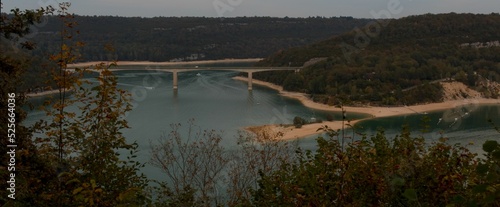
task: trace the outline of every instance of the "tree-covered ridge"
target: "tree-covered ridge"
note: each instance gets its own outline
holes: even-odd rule
[[[357,28],[350,32],[311,45],[278,52],[262,61],[260,65],[284,66],[285,65],[300,66],[312,58],[323,57],[327,59],[304,69],[299,74],[273,73],[261,74],[254,77],[282,85],[285,89],[305,92],[313,94],[315,99],[325,103],[336,104],[347,99],[354,102],[382,104],[409,104],[442,101],[442,88],[439,81],[454,80],[462,82],[484,94],[482,96],[496,98],[499,91],[493,87],[489,87],[491,83],[500,81],[500,48],[497,43],[500,39],[500,15],[496,14],[485,15],[452,13],[448,14],[412,16],[396,20],[386,20],[370,23],[362,28]]]
[[[355,27],[366,24],[369,20],[365,19],[354,19],[349,17],[327,18],[320,17],[302,18],[247,17],[231,18],[177,17],[158,17],[152,18],[130,17],[96,16],[81,16],[75,15],[73,29],[82,33],[76,36],[72,40],[85,42],[85,47],[79,49],[79,58],[76,62],[109,60],[130,61],[182,61],[233,58],[246,58],[265,57],[280,49],[309,44],[349,30]],[[28,58],[32,60],[28,73],[23,74],[26,84],[25,88],[33,92],[48,90],[53,86],[49,86],[45,83],[49,78],[45,72],[48,64],[46,60],[49,55],[59,51],[58,45],[60,41],[58,34],[60,30],[61,20],[56,16],[46,15],[43,21],[34,26],[28,39],[37,43],[31,46],[35,49],[25,54],[15,54],[20,58]],[[115,49],[113,53],[104,52],[102,48],[110,44]],[[14,16],[5,14],[5,18]],[[10,47],[8,44],[1,47]]]
[[[304,45],[337,35],[356,27],[366,24],[369,20],[365,19],[356,19],[349,17],[336,17],[328,18],[320,17],[298,18],[250,17],[222,18],[190,17],[156,17],[152,18],[130,17],[96,16],[75,16],[75,21],[79,23],[75,28],[84,32],[77,38],[87,44],[81,51],[83,61],[96,61],[108,59],[100,49],[106,44],[112,44],[116,50],[113,58],[120,60],[154,61],[219,59],[230,58],[246,58],[265,57],[280,49]],[[59,28],[59,19],[49,16],[44,26],[39,29],[39,33],[35,38],[38,43],[38,50],[34,53],[39,54],[56,50],[55,44],[58,40],[56,35]]]

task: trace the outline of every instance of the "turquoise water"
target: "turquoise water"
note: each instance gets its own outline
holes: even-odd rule
[[[432,112],[425,114],[415,114],[403,116],[379,118],[361,122],[357,125],[362,133],[373,134],[379,129],[383,129],[386,133],[392,137],[399,133],[404,125],[410,126],[410,129],[415,136],[421,135],[431,142],[436,141],[441,137],[447,137],[450,143],[456,143],[467,144],[471,143],[475,144],[469,148],[476,153],[481,153],[481,145],[487,140],[500,140],[500,133],[494,129],[494,125],[500,126],[500,104],[495,104],[481,105],[473,103],[455,107],[450,109]],[[421,132],[425,125],[429,127],[428,132]],[[425,117],[428,121],[422,121]]]
[[[178,74],[179,81],[177,94],[172,90],[172,73],[136,70],[115,72],[118,78],[119,87],[131,92],[133,98],[132,103],[134,109],[125,116],[131,128],[123,131],[126,138],[131,142],[136,141],[139,145],[140,153],[138,157],[140,161],[145,162],[149,161],[150,140],[154,141],[171,130],[170,125],[179,123],[184,127],[180,130],[187,132],[188,120],[193,119],[200,130],[215,130],[224,134],[222,144],[226,149],[231,150],[235,148],[238,131],[247,126],[271,124],[291,124],[295,115],[308,119],[313,118],[325,120],[328,113],[337,118],[341,118],[341,114],[310,109],[303,106],[299,101],[280,96],[277,91],[268,88],[255,85],[253,91],[248,91],[246,82],[237,81],[232,79],[239,72],[221,71],[203,71],[183,72]],[[25,124],[30,124],[45,117],[44,111],[31,111]],[[149,177],[158,179],[159,171],[153,167],[148,166],[143,170]],[[45,97],[29,99],[33,104],[41,104]],[[362,118],[367,116],[362,114],[349,114],[356,118]],[[303,142],[308,143],[314,148],[314,139]],[[87,79],[93,81],[92,77]]]
[[[325,120],[328,113],[332,114],[336,120],[342,119],[340,113],[328,112],[310,109],[303,106],[299,101],[280,96],[277,91],[264,87],[254,85],[254,91],[247,91],[247,83],[230,79],[238,74],[238,72],[222,71],[209,71],[185,72],[179,73],[179,88],[176,94],[172,88],[172,73],[134,70],[116,72],[119,82],[119,87],[132,92],[134,108],[126,117],[131,128],[124,131],[124,135],[131,141],[136,141],[140,147],[139,161],[145,162],[149,161],[150,140],[155,140],[171,130],[170,124],[180,123],[185,127],[190,119],[194,119],[196,124],[201,130],[205,129],[221,131],[224,136],[222,143],[227,150],[235,149],[237,132],[246,126],[270,124],[291,124],[294,117],[298,116],[308,119],[313,118]],[[397,135],[404,123],[411,125],[414,134],[419,135],[420,120],[425,116],[430,118],[429,124],[431,132],[422,134],[430,140],[436,140],[442,135],[450,138],[451,143],[465,143],[474,142],[473,150],[479,151],[479,145],[487,139],[498,139],[499,135],[486,120],[491,119],[500,125],[500,105],[494,105],[482,106],[475,104],[443,111],[421,114],[373,119],[361,122],[357,125],[363,133],[374,134],[379,126],[384,128],[389,137]],[[44,113],[39,111],[31,111],[28,116],[26,123],[30,124],[37,120],[44,118]],[[301,147],[307,149],[315,149],[315,136],[300,140]],[[143,172],[151,178],[161,179],[159,170],[147,165]],[[368,115],[348,113],[350,119],[366,118]],[[30,101],[36,104],[40,102],[45,98],[34,98]],[[181,129],[186,131],[187,127]]]

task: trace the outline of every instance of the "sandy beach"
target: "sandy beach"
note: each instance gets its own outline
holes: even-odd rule
[[[191,65],[202,64],[223,63],[245,62],[257,62],[263,59],[261,58],[253,58],[251,59],[234,59],[212,60],[191,61],[187,62],[162,62],[140,61],[117,61],[118,66],[131,65],[147,66],[158,65],[166,65],[170,66],[177,65]],[[96,61],[92,62],[86,62],[70,64],[68,66],[69,68],[78,67],[86,67],[102,63],[111,63],[108,61]]]
[[[285,140],[290,140],[297,139],[325,132],[317,129],[324,128],[326,125],[330,129],[336,130],[338,129],[342,129],[342,121],[324,121],[321,123],[317,123],[304,125],[300,128],[296,128],[292,125],[282,126],[284,125],[273,125],[253,126],[245,127],[244,129],[255,134],[262,133],[264,131],[274,135],[280,133],[281,135],[278,139]],[[349,129],[350,127],[363,120],[354,120],[349,122],[347,121],[344,122],[344,129]]]
[[[368,114],[372,116],[372,118],[381,117],[397,116],[416,113],[423,114],[434,111],[443,110],[457,107],[467,105],[492,104],[500,104],[500,99],[493,99],[476,98],[472,99],[454,100],[437,103],[397,107],[351,107],[347,106],[343,108],[347,113],[351,112]],[[335,121],[333,122],[322,122],[324,123],[306,125],[299,129],[295,129],[291,130],[287,129],[282,129],[278,126],[263,127],[262,130],[272,130],[274,131],[283,130],[283,139],[293,139],[318,134],[317,129],[327,124],[331,128],[336,130],[342,128],[342,125],[340,121]],[[284,91],[282,87],[274,84],[253,79],[253,83],[271,88],[278,91],[283,96],[299,100],[304,105],[307,107],[320,110],[339,112],[342,110],[336,107],[314,102],[306,96],[306,94],[295,92]],[[243,77],[235,77],[232,79],[248,82],[247,78]],[[353,125],[361,120],[350,121]],[[257,131],[246,129],[250,131],[255,132]]]
[[[50,90],[37,93],[30,93],[26,94],[26,97],[30,98],[33,97],[37,97],[49,95],[58,94],[59,92],[59,90],[57,89],[53,90]],[[69,91],[67,90],[67,92],[71,92]]]

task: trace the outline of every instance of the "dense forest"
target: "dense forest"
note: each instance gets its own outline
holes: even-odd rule
[[[185,17],[158,17],[152,18],[101,16],[81,16],[75,15],[72,26],[75,38],[71,40],[85,43],[85,46],[76,51],[79,55],[77,62],[90,61],[116,60],[121,61],[178,61],[209,60],[231,58],[257,58],[266,57],[278,50],[310,44],[350,30],[355,27],[366,24],[369,19],[356,19],[349,17],[337,17],[327,18],[321,17],[299,18],[249,17],[223,18]],[[46,81],[48,77],[46,60],[49,55],[58,52],[58,44],[61,40],[58,34],[61,29],[61,19],[54,15],[46,15],[41,22],[30,27],[32,32],[23,39],[32,40],[34,49],[15,54],[32,60],[32,66],[29,73],[25,74],[26,88],[36,92],[47,89]],[[114,47],[113,53],[102,49],[109,46]]]
[[[442,101],[442,88],[439,82],[446,81],[458,81],[482,93],[484,97],[496,98],[499,94],[498,87],[490,87],[500,81],[500,14],[487,15],[450,13],[448,14],[412,16],[395,20],[385,20],[375,21],[347,33],[306,46],[279,51],[262,61],[259,65],[286,66],[301,66],[312,58],[321,60],[301,70],[298,74],[283,72],[270,72],[255,74],[255,78],[283,85],[286,90],[297,91],[309,93],[317,101],[333,105],[341,103],[354,104],[399,105]]]
[[[96,16],[75,16],[75,29],[83,31],[77,37],[79,41],[85,42],[86,47],[81,50],[81,61],[99,61],[109,59],[108,54],[102,53],[102,48],[107,44],[112,45],[116,50],[112,57],[121,61],[173,61],[206,60],[233,58],[256,58],[267,57],[277,50],[309,44],[347,31],[365,24],[370,20],[347,17],[335,17],[329,18],[321,17],[299,18],[251,17],[220,18],[190,17],[158,17],[152,18],[130,17]],[[38,44],[34,54],[52,53],[58,50],[55,43],[59,41],[57,33],[60,29],[60,20],[55,16],[50,16],[45,20],[46,24],[38,29],[38,34],[33,38]]]

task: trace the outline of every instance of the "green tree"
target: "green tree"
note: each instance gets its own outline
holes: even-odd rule
[[[415,138],[411,136],[406,128],[400,135],[389,141],[382,131],[370,138],[364,137],[360,140],[348,143],[344,150],[338,139],[333,138],[339,134],[333,132],[329,138],[317,138],[319,148],[316,152],[306,151],[299,151],[299,159],[292,163],[283,163],[278,171],[270,172],[262,172],[259,187],[254,193],[253,205],[258,206],[369,206],[373,205],[386,206],[443,206],[452,203],[454,197],[468,193],[467,185],[474,177],[475,164],[474,159],[475,155],[462,146],[446,144],[446,138],[427,147],[423,138]]]
[[[296,128],[300,128],[305,124],[307,124],[306,120],[305,120],[302,118],[298,116],[296,116],[295,118],[294,116],[293,123]]]
[[[23,122],[26,118],[26,113],[23,108],[27,106],[26,97],[26,92],[23,88],[24,82],[22,78],[28,68],[30,61],[29,54],[31,50],[35,48],[35,43],[27,40],[25,36],[31,33],[30,26],[40,22],[42,17],[46,11],[45,9],[29,10],[22,11],[16,8],[9,17],[4,13],[0,14],[0,111],[3,115],[0,118],[0,145],[0,151],[4,152],[8,152],[13,149],[7,148],[7,145],[18,145],[15,149],[15,172],[8,169],[8,163],[3,163],[0,169],[0,176],[4,182],[11,179],[11,173],[15,173],[15,192],[7,189],[10,185],[0,189],[0,193],[5,196],[0,197],[0,203],[6,206],[38,206],[43,203],[40,202],[40,193],[44,190],[40,183],[44,180],[48,178],[55,173],[46,165],[45,160],[41,158],[36,145],[32,141],[32,132],[30,128],[23,125]],[[0,158],[5,161],[10,160],[10,155],[6,153],[1,153]],[[9,128],[15,130],[15,137],[9,136]],[[15,108],[9,108],[9,103],[15,103]],[[14,117],[8,117],[9,110],[13,113]],[[12,193],[14,199],[7,196]],[[14,123],[8,120],[14,118]],[[12,143],[8,138],[8,137],[13,139]],[[13,124],[14,127],[8,127]]]
[[[90,89],[83,88],[76,91],[75,98],[78,102],[81,113],[75,120],[69,123],[68,130],[71,145],[75,146],[72,154],[76,155],[70,158],[71,170],[68,176],[76,178],[65,184],[73,183],[75,187],[72,191],[74,201],[84,206],[139,206],[144,204],[146,200],[144,190],[147,185],[147,180],[143,174],[139,175],[139,171],[145,164],[135,161],[138,151],[138,147],[136,143],[129,144],[120,130],[129,128],[124,115],[131,110],[130,95],[125,91],[117,88],[116,78],[108,69],[116,64],[105,65],[102,63],[94,67],[101,75],[97,78],[100,84]]]
[[[283,89],[289,91],[300,91],[303,89],[304,85],[304,78],[302,75],[295,73],[288,75],[283,84]]]
[[[62,206],[74,205],[85,206],[111,206],[130,205],[137,206],[145,204],[146,199],[143,192],[147,182],[144,176],[137,173],[143,164],[134,161],[137,153],[138,144],[129,144],[120,131],[128,127],[125,114],[131,110],[130,101],[130,95],[126,92],[117,88],[117,80],[109,69],[117,63],[107,65],[103,63],[94,66],[93,70],[101,74],[96,78],[100,84],[96,86],[80,79],[87,71],[87,68],[68,70],[68,65],[72,63],[78,59],[76,49],[84,44],[78,42],[74,42],[73,37],[78,32],[73,29],[76,24],[73,20],[74,16],[68,13],[69,3],[61,3],[58,12],[62,25],[60,49],[59,53],[49,58],[56,63],[56,67],[52,71],[53,79],[59,90],[59,95],[55,101],[51,102],[47,110],[47,116],[52,119],[38,123],[43,134],[35,138],[41,153],[47,162],[55,171],[55,176],[44,184],[45,189],[42,196],[46,202]],[[76,112],[67,110],[70,106],[77,107]],[[73,98],[69,98],[68,91],[74,91]],[[119,153],[125,153],[130,156],[125,157]]]
[[[458,205],[479,206],[499,206],[500,204],[500,145],[497,141],[489,140],[484,143],[482,148],[485,153],[485,158],[481,159],[475,170],[477,174],[476,178],[470,182],[470,191],[466,194],[454,196],[454,203]]]
[[[309,93],[314,94],[324,94],[326,91],[326,86],[325,79],[321,77],[318,77],[314,79],[309,83]]]

